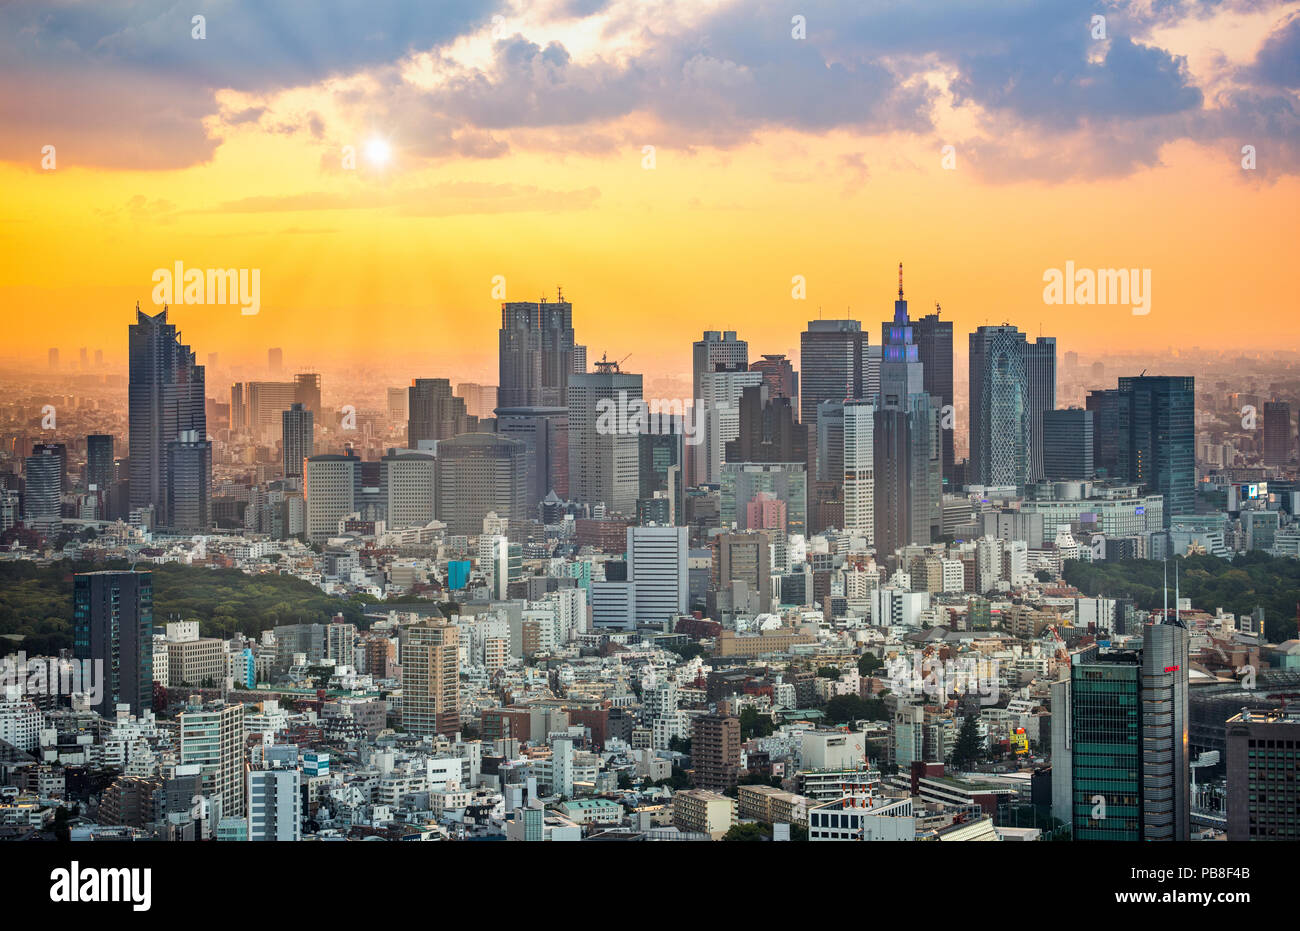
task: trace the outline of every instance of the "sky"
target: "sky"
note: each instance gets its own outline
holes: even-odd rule
[[[651,377],[689,372],[690,344],[705,329],[736,329],[759,352],[796,352],[807,319],[855,316],[875,338],[892,309],[899,261],[914,316],[939,305],[956,326],[958,355],[975,325],[1007,322],[1058,338],[1060,351],[1294,348],[1300,333],[1294,274],[1300,178],[1300,2],[1182,0],[1006,2],[556,0],[443,3],[385,0],[356,4],[205,2],[196,10],[170,2],[15,2],[0,6],[0,290],[8,354],[44,364],[46,349],[102,348],[110,361],[123,361],[136,302],[152,314],[156,269],[258,269],[259,312],[213,302],[175,306],[169,315],[201,357],[258,360],[280,345],[290,366],[389,365],[399,374],[494,382],[500,301],[564,297],[573,302],[578,341]],[[1072,262],[1076,268],[1150,270],[1149,313],[1121,305],[1045,304],[1044,274]]]

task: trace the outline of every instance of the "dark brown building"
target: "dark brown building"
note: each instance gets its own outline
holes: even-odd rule
[[[736,785],[740,769],[740,723],[738,718],[725,715],[707,715],[694,719],[692,730],[691,758],[693,769],[692,783],[696,787],[722,791]]]

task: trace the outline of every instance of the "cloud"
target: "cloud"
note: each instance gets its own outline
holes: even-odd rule
[[[0,55],[7,90],[0,94],[0,158],[36,163],[41,144],[59,145],[60,165],[92,164],[118,168],[177,168],[210,158],[225,130],[302,133],[326,149],[350,141],[358,126],[383,126],[407,158],[500,158],[521,147],[568,153],[609,151],[628,144],[627,120],[651,128],[655,145],[684,148],[738,146],[773,128],[802,132],[933,137],[944,105],[971,127],[957,142],[986,176],[1090,177],[1120,174],[1157,163],[1162,145],[1186,138],[1217,146],[1245,127],[1280,158],[1278,168],[1299,170],[1293,89],[1300,85],[1300,16],[1282,17],[1248,68],[1227,69],[1228,91],[1209,100],[1182,56],[1151,39],[1153,29],[1260,6],[1242,0],[1155,0],[1133,5],[1107,0],[1004,0],[979,4],[936,0],[800,0],[807,38],[792,36],[792,8],[783,0],[734,0],[710,7],[686,0],[558,0],[530,13],[515,35],[489,42],[486,27],[506,0],[432,4],[411,0],[374,0],[358,8],[320,7],[305,0],[266,4],[220,0],[205,4],[207,39],[190,39],[190,12],[160,0],[140,5],[108,0],[96,4],[19,2],[0,7]],[[277,103],[309,88],[322,106]],[[1093,39],[1090,20],[1099,11],[1107,17],[1107,38]],[[601,41],[585,43],[576,26],[590,22]],[[219,107],[217,91],[235,94],[239,106]],[[407,66],[417,57],[428,73],[415,80]]]

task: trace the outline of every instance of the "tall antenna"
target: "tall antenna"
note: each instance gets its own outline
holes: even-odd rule
[[[898,268],[898,276],[899,280],[898,295],[899,300],[903,300],[904,296],[903,283],[903,265],[900,261]]]

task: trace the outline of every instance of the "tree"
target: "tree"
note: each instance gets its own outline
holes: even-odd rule
[[[723,841],[764,841],[770,839],[770,835],[763,825],[756,823],[742,823],[733,825],[723,837]]]
[[[877,669],[883,667],[883,661],[873,653],[865,653],[858,659],[858,669],[861,676],[868,676]]]
[[[739,717],[742,740],[748,740],[757,737],[767,737],[774,731],[775,727],[770,717],[760,714],[753,706],[744,708]]]
[[[983,755],[979,739],[975,715],[967,715],[963,720],[951,758],[952,765],[956,768],[965,768],[978,761]]]

